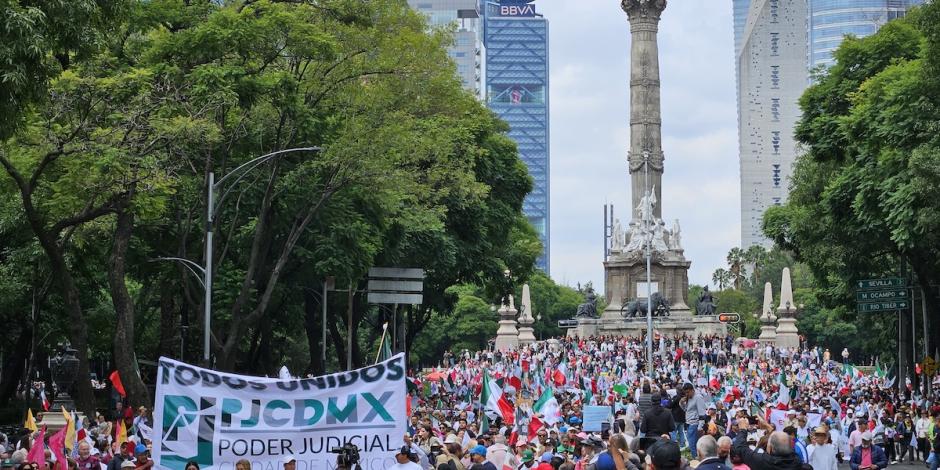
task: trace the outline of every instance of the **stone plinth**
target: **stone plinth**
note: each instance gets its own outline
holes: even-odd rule
[[[502,305],[498,311],[499,317],[499,325],[495,342],[495,349],[499,351],[505,351],[518,349],[519,343],[519,332],[516,326],[516,319],[517,311],[513,304],[512,296],[509,296],[509,302]]]
[[[646,281],[646,259],[639,255],[633,256],[629,254],[613,254],[609,260],[604,262],[606,282],[606,298],[609,304],[600,316],[605,319],[621,319],[621,308],[625,302],[636,299],[645,299],[648,295],[644,288]],[[657,253],[651,265],[651,282],[657,284],[657,289],[671,304],[670,308],[674,315],[690,311],[686,298],[688,291],[688,272],[691,262],[675,253],[669,253],[670,256],[661,256]]]
[[[521,310],[518,321],[519,326],[518,331],[518,340],[519,346],[524,346],[536,342],[533,325],[535,321],[532,315],[532,305],[529,286],[528,284],[524,284],[522,289]]]
[[[653,328],[655,332],[669,336],[685,334],[693,335],[704,334],[718,334],[723,335],[727,333],[727,325],[718,321],[717,315],[692,315],[690,311],[672,311],[669,317],[653,317]],[[628,318],[609,316],[605,316],[598,319],[582,318],[578,319],[578,327],[568,330],[568,336],[584,338],[594,336],[618,336],[639,337],[647,332],[647,322],[645,317]]]

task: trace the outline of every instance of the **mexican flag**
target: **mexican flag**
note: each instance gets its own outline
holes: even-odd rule
[[[512,424],[514,419],[513,407],[503,395],[502,389],[497,385],[495,381],[490,378],[488,374],[484,374],[484,379],[482,391],[481,401],[484,407],[484,411],[488,410],[496,413],[501,416],[506,424]]]
[[[533,406],[534,411],[542,415],[542,420],[550,426],[552,426],[561,420],[559,403],[557,401],[554,397],[551,389],[546,389]]]

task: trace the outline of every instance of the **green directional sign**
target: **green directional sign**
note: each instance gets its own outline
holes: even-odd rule
[[[857,302],[863,303],[872,302],[878,302],[902,300],[907,300],[910,298],[908,289],[904,288],[905,289],[896,289],[873,291],[861,290],[856,292]]]
[[[857,282],[857,289],[862,290],[868,290],[887,289],[905,287],[905,280],[901,278],[884,278],[880,279],[862,280]]]
[[[910,305],[908,301],[904,300],[905,301],[893,301],[869,303],[862,303],[858,304],[858,312],[863,313],[889,311],[909,309]]]

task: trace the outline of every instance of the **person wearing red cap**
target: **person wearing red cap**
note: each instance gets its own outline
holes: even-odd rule
[[[128,461],[132,460],[133,450],[134,452],[134,446],[132,442],[128,442],[123,445],[119,446],[119,452],[113,456],[107,467],[107,470],[120,470],[122,463],[127,460]]]

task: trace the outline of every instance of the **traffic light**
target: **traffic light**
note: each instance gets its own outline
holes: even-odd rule
[[[740,322],[740,315],[735,313],[722,313],[718,315],[719,322],[728,324],[726,323],[736,324]]]

